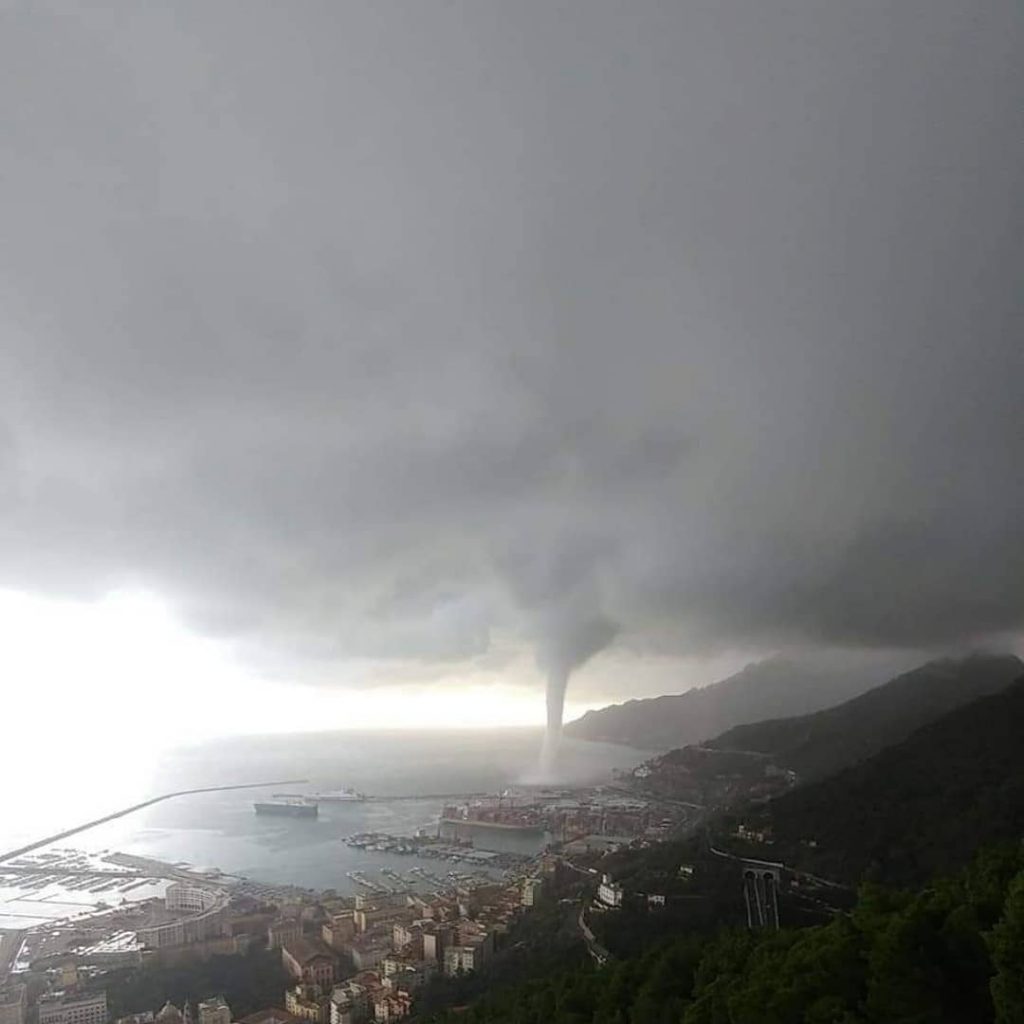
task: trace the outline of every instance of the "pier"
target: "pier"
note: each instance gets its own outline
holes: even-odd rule
[[[301,779],[205,787],[175,791],[157,796],[98,818],[51,835],[9,851],[0,853],[0,863],[49,845],[105,823],[112,821],[152,805],[177,797],[206,793],[261,788],[276,786],[306,784],[309,780]]]

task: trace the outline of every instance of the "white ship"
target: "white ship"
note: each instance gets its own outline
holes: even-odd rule
[[[366,799],[365,795],[347,787],[343,789],[335,790],[316,794],[315,799],[321,802],[361,802]]]

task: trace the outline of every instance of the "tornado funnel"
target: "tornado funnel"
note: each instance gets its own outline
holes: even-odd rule
[[[565,696],[568,683],[568,673],[553,673],[548,675],[546,693],[547,717],[546,730],[541,753],[541,771],[546,778],[554,774],[561,738]]]
[[[609,644],[617,631],[615,625],[603,616],[596,614],[582,615],[563,608],[559,615],[552,615],[545,624],[541,645],[538,651],[538,663],[546,672],[546,731],[541,753],[540,767],[543,777],[550,779],[555,773],[562,732],[562,725],[565,697],[571,672]]]

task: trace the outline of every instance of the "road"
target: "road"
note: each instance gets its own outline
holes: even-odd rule
[[[599,965],[604,965],[611,957],[610,952],[600,944],[586,922],[586,913],[589,897],[583,897],[578,918],[578,923],[589,953],[594,961]]]
[[[74,827],[48,836],[12,850],[0,853],[0,863],[51,844],[105,823],[122,817],[157,803],[181,796],[277,786],[305,784],[308,780],[302,779],[206,787],[176,791],[160,795]]]
[[[769,862],[746,856],[737,855],[714,847],[708,835],[706,839],[708,851],[715,856],[735,861],[783,869],[800,878],[809,880],[822,887],[849,892],[851,887],[839,882],[816,875],[808,871],[789,866],[781,862]]]
[[[593,890],[588,888],[581,897],[577,923],[591,957],[598,965],[602,965],[612,958],[611,954],[598,940],[586,922],[586,913],[589,903],[593,896]],[[594,868],[582,868],[563,855],[559,858],[561,863],[585,877],[590,884],[598,873]]]

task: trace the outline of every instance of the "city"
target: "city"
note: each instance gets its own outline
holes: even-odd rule
[[[489,797],[476,794],[440,806],[435,827],[404,836],[376,833],[350,835],[348,846],[405,855],[418,861],[406,870],[350,871],[351,896],[280,886],[113,851],[100,856],[52,846],[0,860],[0,888],[9,886],[8,911],[21,900],[60,906],[88,896],[97,908],[4,932],[0,1024],[105,1024],[111,1018],[103,978],[112,971],[153,966],[186,968],[215,956],[243,957],[252,950],[271,951],[288,979],[274,1003],[245,1013],[240,1024],[360,1024],[401,1019],[411,1013],[421,988],[437,977],[458,977],[483,968],[503,947],[512,925],[554,894],[559,870],[585,871],[598,910],[621,905],[621,892],[607,876],[597,885],[597,869],[576,867],[619,850],[650,845],[677,833],[693,814],[676,802],[646,798],[622,779],[608,785],[586,788],[515,786]],[[114,1019],[118,1024],[232,1024],[232,1012],[221,992],[187,992],[161,1006],[133,1006]],[[423,859],[438,862],[433,870],[419,864]]]

